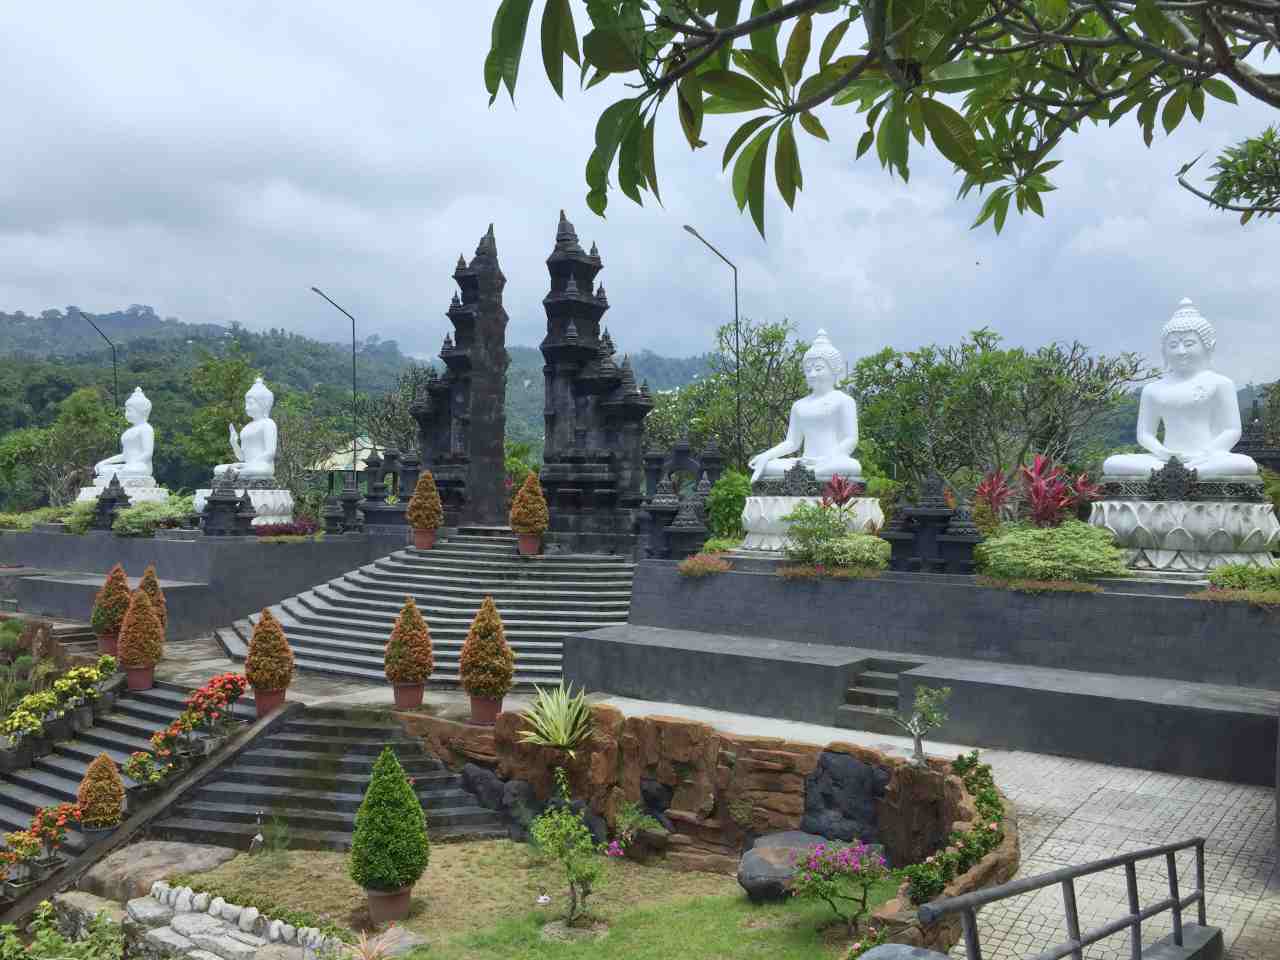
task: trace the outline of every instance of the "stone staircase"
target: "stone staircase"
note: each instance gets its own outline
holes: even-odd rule
[[[291,848],[349,850],[355,815],[369,782],[372,766],[384,746],[391,745],[414,785],[427,817],[429,837],[433,840],[507,837],[506,823],[462,787],[461,779],[424,751],[420,742],[406,737],[402,729],[382,715],[309,707],[304,713],[265,736],[193,792],[152,827],[152,833],[166,839],[247,849],[261,822],[265,834],[275,820],[287,827],[288,844]]]
[[[129,692],[122,689],[112,711],[96,720],[93,727],[77,734],[73,739],[56,743],[51,754],[34,761],[29,767],[0,776],[0,831],[26,830],[37,808],[76,801],[79,784],[88,766],[100,753],[106,752],[121,768],[133,751],[150,750],[149,738],[153,732],[166,726],[182,712],[184,701],[191,691],[178,686],[162,683],[145,692]],[[64,850],[74,856],[87,846],[79,831],[69,828]],[[236,704],[235,717],[251,720],[254,712],[252,701],[247,698]],[[121,773],[127,788],[134,783]]]
[[[901,672],[920,666],[921,662],[881,658],[863,660],[857,667],[852,684],[846,691],[846,703],[837,708],[835,726],[848,729],[856,729],[879,733],[902,735],[903,731],[893,722],[892,717],[899,711],[898,676]]]
[[[485,595],[492,595],[503,619],[507,640],[516,655],[516,684],[557,683],[561,677],[562,639],[569,634],[627,622],[635,564],[617,556],[551,555],[525,559],[517,556],[517,538],[504,528],[465,527],[430,550],[404,549],[270,607],[285,629],[299,670],[384,683],[383,650],[405,596],[413,596],[429,625],[435,658],[434,682],[457,683],[460,650],[474,616]],[[253,627],[261,614],[255,614],[215,633],[230,658],[243,662]]]

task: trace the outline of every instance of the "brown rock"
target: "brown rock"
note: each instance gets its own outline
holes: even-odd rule
[[[685,849],[672,849],[668,854],[666,861],[669,866],[679,870],[733,875],[737,872],[738,857]]]
[[[139,841],[117,850],[98,863],[83,876],[78,885],[81,890],[120,903],[149,894],[153,884],[177,874],[204,873],[233,858],[238,851],[226,847],[166,841]]]
[[[804,806],[804,798],[802,794],[795,794],[775,793],[764,791],[747,791],[745,795],[751,800],[753,804],[766,810],[798,818],[803,814]]]
[[[803,798],[805,778],[797,773],[776,773],[766,770],[757,770],[746,773],[739,781],[739,786],[743,789],[749,791],[761,791],[775,793],[799,794]]]

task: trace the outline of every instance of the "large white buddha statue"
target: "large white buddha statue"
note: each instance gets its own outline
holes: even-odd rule
[[[125,403],[125,416],[130,425],[120,436],[122,452],[99,461],[94,467],[94,487],[105,487],[113,476],[118,476],[122,482],[128,479],[151,479],[155,440],[154,429],[148,421],[153,405],[138,386]]]
[[[242,480],[265,480],[274,478],[278,439],[276,423],[270,418],[274,402],[274,396],[259,376],[245,394],[245,413],[251,419],[238,434],[233,424],[229,424],[229,438],[231,448],[238,462],[217,465],[213,470],[216,478],[230,471],[233,477]]]
[[[1137,427],[1137,442],[1147,453],[1113,455],[1104,462],[1103,474],[1109,477],[1146,477],[1175,457],[1188,469],[1195,469],[1200,479],[1257,476],[1259,467],[1251,457],[1230,452],[1243,431],[1234,381],[1209,369],[1217,339],[1214,328],[1185,297],[1161,332],[1165,375],[1145,386],[1141,394]],[[1159,424],[1164,423],[1164,440],[1156,438]]]
[[[844,362],[839,350],[830,342],[824,330],[819,330],[813,343],[803,356],[803,371],[811,393],[794,403],[791,409],[787,434],[781,443],[749,459],[753,482],[766,478],[779,478],[798,463],[812,470],[820,482],[838,475],[849,481],[861,479],[861,465],[852,455],[858,443],[858,427],[856,403],[852,397],[834,388],[838,377],[844,373]],[[789,456],[800,452],[803,447],[804,454],[798,457]]]

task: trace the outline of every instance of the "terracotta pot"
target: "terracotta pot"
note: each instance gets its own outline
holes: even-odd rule
[[[527,534],[521,533],[519,536],[519,555],[524,556],[535,556],[539,554],[541,549],[542,534]]]
[[[139,667],[124,666],[127,679],[127,689],[131,691],[143,691],[151,689],[154,684],[154,665]]]
[[[286,699],[287,687],[276,690],[260,690],[254,687],[254,697],[257,717],[263,717],[282,705]]]
[[[503,698],[484,697],[472,695],[470,699],[471,713],[469,723],[473,725],[486,726],[493,726],[498,715],[502,711]]]
[[[408,917],[411,901],[412,885],[396,891],[381,891],[366,889],[369,911],[372,925],[377,926],[386,922],[402,920]]]
[[[415,708],[422,705],[424,687],[424,683],[393,683],[394,701],[396,708],[403,709]]]
[[[437,535],[437,529],[428,529],[414,528],[414,545],[416,549],[423,550],[431,549],[434,545]]]
[[[118,643],[119,631],[115,630],[98,634],[98,649],[101,654],[108,654],[114,657],[118,655]]]

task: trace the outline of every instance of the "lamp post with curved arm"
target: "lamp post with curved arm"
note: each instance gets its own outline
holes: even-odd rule
[[[736,265],[707,240],[693,227],[687,224],[682,228],[700,241],[718,257],[729,266],[733,273],[734,299],[735,403],[737,450],[738,467],[745,467],[745,439],[743,435],[740,342],[739,300],[738,271]]]

